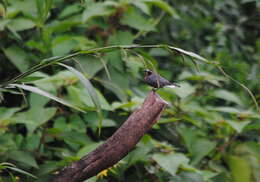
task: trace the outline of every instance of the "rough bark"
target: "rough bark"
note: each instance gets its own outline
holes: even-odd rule
[[[107,141],[85,156],[78,161],[73,163],[69,166],[66,167],[55,176],[54,177],[53,182],[80,182],[85,180],[97,174],[101,171],[112,166],[124,157],[131,151],[141,138],[156,122],[159,118],[167,103],[158,96],[155,92],[151,91],[140,108],[133,112],[129,117],[123,124]]]

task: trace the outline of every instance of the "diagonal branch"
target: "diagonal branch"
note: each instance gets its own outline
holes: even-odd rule
[[[128,154],[135,146],[144,134],[156,123],[167,104],[167,103],[158,96],[155,92],[151,91],[145,100],[141,108],[133,112],[120,128],[104,143],[78,161],[71,164],[70,166],[66,167],[55,176],[54,177],[53,182],[80,182],[85,180],[97,174],[101,171],[107,168],[112,166]]]

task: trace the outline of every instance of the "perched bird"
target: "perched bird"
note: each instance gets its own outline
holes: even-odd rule
[[[145,74],[144,80],[145,82],[146,83],[152,87],[156,89],[162,88],[164,87],[173,88],[180,87],[180,86],[174,83],[172,83],[166,79],[157,74],[150,70],[144,70]]]

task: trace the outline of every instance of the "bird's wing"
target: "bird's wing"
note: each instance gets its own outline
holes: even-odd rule
[[[168,85],[172,85],[172,83],[166,79],[160,76],[159,75],[160,86],[163,87]]]
[[[168,87],[172,88],[181,87],[179,85],[171,82],[164,78],[160,76],[160,79],[161,87]]]

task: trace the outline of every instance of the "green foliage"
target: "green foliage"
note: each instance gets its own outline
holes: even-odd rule
[[[118,0],[95,1],[89,0],[74,1],[62,0],[5,0],[0,3],[0,160],[0,181],[49,181],[49,177],[64,166],[79,159],[105,141],[143,101],[150,88],[141,81],[143,77],[142,70],[146,68],[153,69],[168,79],[176,82],[182,86],[174,90],[165,88],[157,91],[170,105],[152,130],[144,136],[133,151],[116,165],[108,169],[108,176],[93,178],[87,181],[120,181],[219,182],[260,182],[260,166],[260,114],[254,108],[260,97],[259,77],[260,53],[259,24],[256,17],[260,7],[259,2],[254,0],[204,1],[194,1],[132,0],[134,1]],[[253,94],[257,100],[251,100]]]

